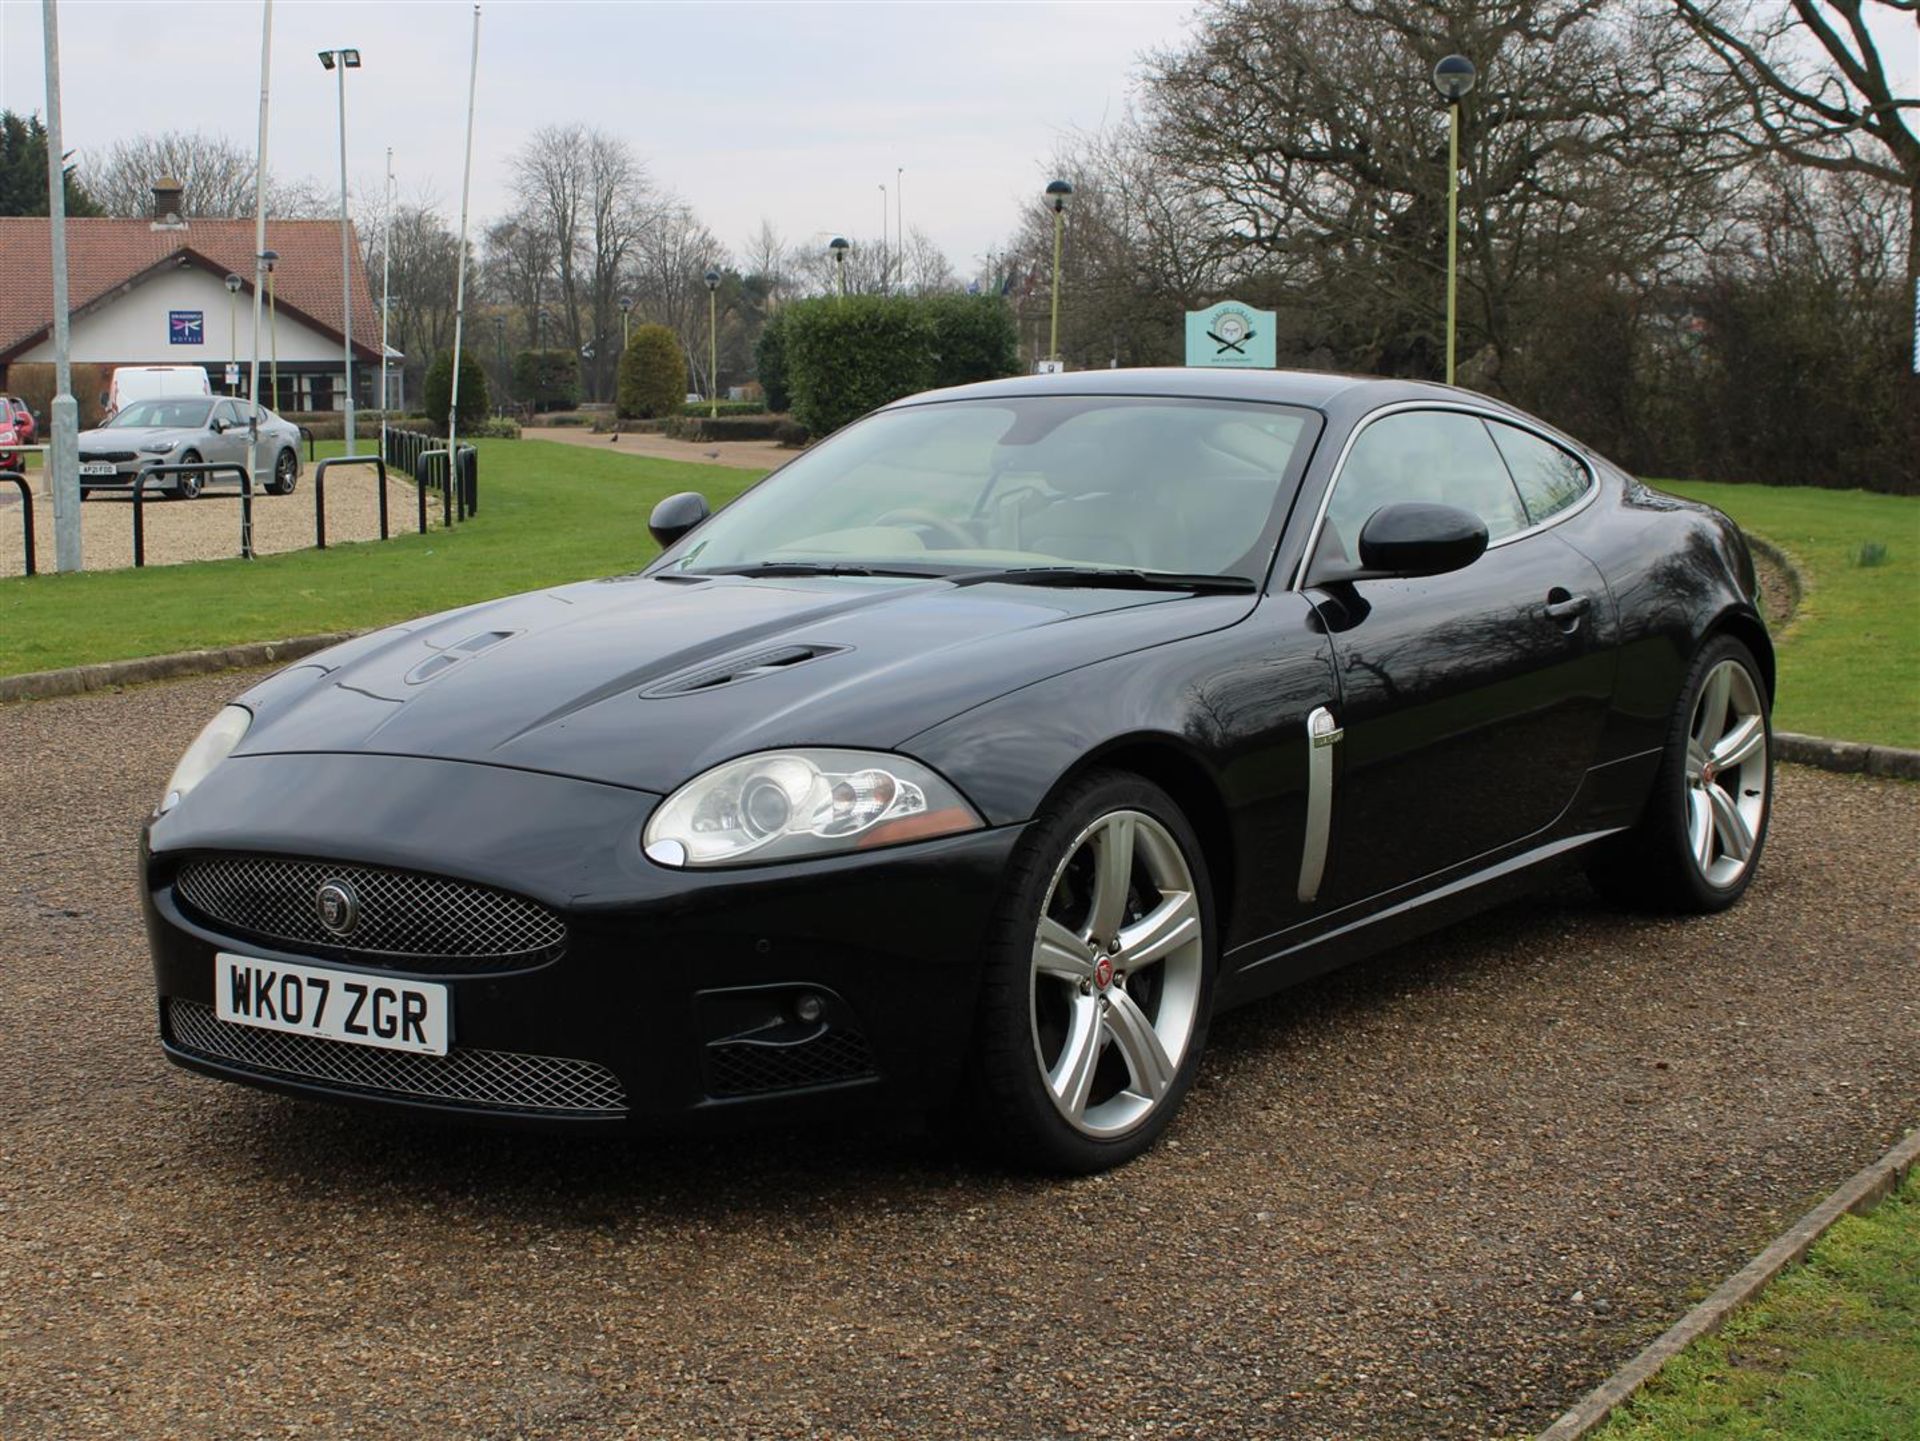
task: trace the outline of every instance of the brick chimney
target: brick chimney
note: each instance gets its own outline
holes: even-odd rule
[[[186,229],[186,223],[181,214],[181,198],[184,190],[181,182],[171,177],[162,177],[152,184],[153,206],[152,229]]]

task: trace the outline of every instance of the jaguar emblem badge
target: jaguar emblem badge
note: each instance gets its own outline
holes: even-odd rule
[[[327,879],[317,888],[314,901],[315,916],[321,927],[334,936],[343,938],[352,934],[359,922],[359,900],[352,886],[345,879]]]

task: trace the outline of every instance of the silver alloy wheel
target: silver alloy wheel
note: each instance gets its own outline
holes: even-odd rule
[[[1176,841],[1160,822],[1140,811],[1120,810],[1101,816],[1078,835],[1056,870],[1047,893],[1033,946],[1031,1020],[1036,1059],[1043,1083],[1061,1116],[1084,1135],[1103,1139],[1123,1135],[1142,1123],[1171,1089],[1196,1028],[1205,954],[1201,914],[1192,873]]]
[[[1738,660],[1724,659],[1708,673],[1691,717],[1686,764],[1686,822],[1690,849],[1704,880],[1717,888],[1735,885],[1751,865],[1768,800],[1769,771],[1764,706],[1754,677]]]

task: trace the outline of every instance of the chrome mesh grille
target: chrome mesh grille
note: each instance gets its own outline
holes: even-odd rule
[[[414,1098],[489,1110],[611,1115],[623,1114],[628,1107],[620,1080],[604,1066],[583,1060],[454,1047],[446,1056],[421,1055],[222,1022],[211,1007],[195,1001],[168,999],[167,1016],[174,1045],[199,1056],[263,1074],[319,1082],[332,1088],[377,1095]]]
[[[181,901],[210,922],[252,936],[347,956],[409,958],[431,963],[417,969],[500,969],[529,964],[557,953],[566,939],[565,925],[556,913],[533,901],[477,884],[387,868],[242,854],[190,858],[181,867],[175,885]],[[319,924],[315,894],[326,881],[346,881],[358,899],[358,924],[349,936],[336,936]]]

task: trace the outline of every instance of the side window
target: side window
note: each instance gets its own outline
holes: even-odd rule
[[[1591,474],[1584,462],[1562,448],[1517,427],[1494,421],[1486,423],[1513,477],[1532,523],[1536,524],[1575,503],[1593,485]]]
[[[1356,560],[1360,529],[1375,511],[1391,503],[1424,502],[1450,505],[1478,515],[1487,526],[1491,541],[1526,528],[1529,518],[1499,453],[1479,418],[1455,411],[1410,411],[1391,415],[1367,425],[1347,456],[1330,503],[1319,553],[1323,558]]]
[[[231,401],[223,401],[216,404],[213,410],[211,418],[220,422],[225,425],[232,426],[240,424],[240,419],[237,409]]]

